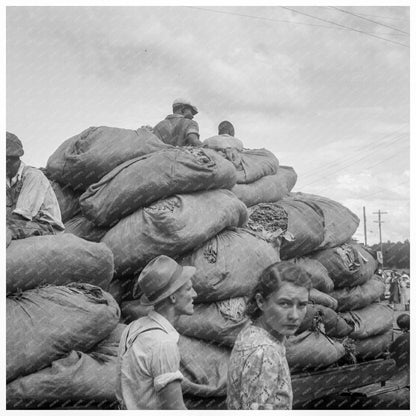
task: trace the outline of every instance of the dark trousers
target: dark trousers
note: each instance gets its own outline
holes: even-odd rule
[[[52,235],[56,234],[55,230],[52,225],[48,223],[35,220],[31,221],[23,219],[16,218],[15,216],[9,216],[6,220],[8,239],[11,237],[12,240],[28,238],[33,236]]]

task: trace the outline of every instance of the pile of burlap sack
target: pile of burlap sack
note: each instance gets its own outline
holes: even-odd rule
[[[57,196],[66,230],[64,234],[13,241],[7,248],[7,402],[8,408],[30,408],[59,403],[115,401],[117,346],[125,324],[146,314],[150,309],[141,305],[137,277],[148,261],[160,254],[170,255],[183,265],[194,265],[197,270],[193,282],[197,295],[194,315],[180,317],[178,325],[184,393],[193,397],[225,396],[228,359],[237,334],[249,322],[244,310],[247,298],[264,268],[278,261],[294,262],[310,273],[313,283],[306,316],[297,334],[287,339],[287,357],[292,372],[310,371],[349,362],[381,357],[391,341],[393,311],[378,301],[384,292],[384,283],[375,276],[376,260],[361,246],[349,241],[359,225],[358,217],[339,203],[320,196],[291,192],[298,178],[292,167],[280,166],[276,157],[266,149],[222,150],[206,148],[180,148],[166,145],[146,129],[131,130],[106,127],[92,127],[66,141],[50,156],[45,171]]]

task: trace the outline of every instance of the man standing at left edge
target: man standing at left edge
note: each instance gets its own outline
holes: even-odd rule
[[[20,160],[24,152],[22,144],[18,137],[10,132],[6,132],[6,214],[7,236],[7,246],[11,239],[21,239],[34,236],[51,235],[58,233],[65,228],[62,222],[60,208],[55,194],[48,179],[39,169],[27,165]]]

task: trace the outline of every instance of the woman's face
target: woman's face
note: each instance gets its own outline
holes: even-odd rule
[[[271,333],[276,336],[283,335],[288,336],[294,334],[300,325],[304,318],[309,297],[309,293],[307,289],[303,287],[297,286],[289,282],[284,282],[279,290],[274,291],[265,301],[259,293],[256,297],[257,303],[262,312],[261,320],[265,328]]]

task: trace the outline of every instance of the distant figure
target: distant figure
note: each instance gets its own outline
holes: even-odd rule
[[[395,305],[400,303],[400,286],[401,282],[400,275],[396,274],[397,273],[392,272],[392,275],[390,285],[390,295],[389,304],[393,304],[393,308],[395,308]]]
[[[199,147],[203,145],[199,139],[199,127],[197,122],[192,119],[198,112],[197,108],[187,100],[183,99],[175,99],[172,105],[173,114],[169,115],[163,120],[156,125],[153,129],[153,133],[163,142],[174,146],[194,146]]]
[[[400,302],[401,304],[404,308],[404,310],[409,310],[410,293],[410,289],[408,287],[409,278],[408,277],[404,272],[401,276],[400,281]]]
[[[39,169],[26,165],[19,159],[24,153],[22,144],[18,137],[10,132],[6,132],[6,209],[7,241],[26,238],[33,236],[37,236],[55,234],[65,228],[62,222],[60,208],[55,194],[48,179]]]
[[[235,135],[235,131],[234,127],[231,122],[227,121],[222,121],[218,126],[218,135],[211,137],[207,139],[203,142],[204,147],[208,147],[217,150],[223,150],[229,148],[231,148],[239,150],[243,150],[244,146],[242,141],[234,136]]]

